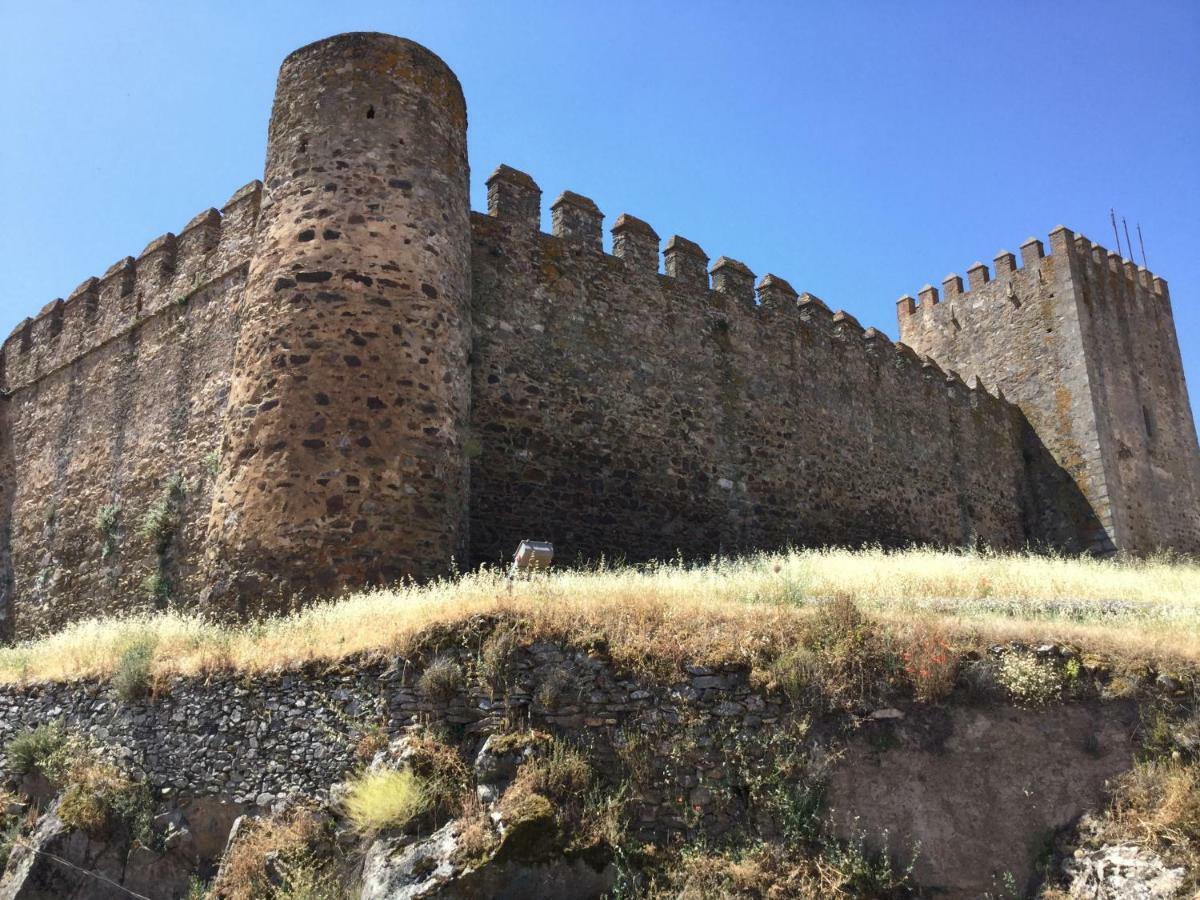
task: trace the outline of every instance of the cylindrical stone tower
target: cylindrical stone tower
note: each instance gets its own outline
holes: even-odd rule
[[[215,492],[209,533],[215,585],[236,592],[241,603],[322,596],[340,589],[446,572],[466,545],[468,488],[465,436],[469,403],[470,223],[465,104],[459,82],[442,60],[416,43],[383,34],[351,33],[319,41],[292,53],[281,66],[270,124],[262,211],[244,298],[225,428],[220,479]]]

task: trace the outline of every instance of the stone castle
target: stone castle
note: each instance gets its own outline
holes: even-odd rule
[[[530,176],[502,165],[488,177],[488,213],[470,211],[465,102],[455,74],[423,46],[382,34],[344,34],[303,47],[283,61],[270,123],[265,175],[186,223],[18,325],[0,355],[0,620],[7,635],[24,637],[87,616],[180,603],[230,611],[506,559],[521,537],[553,540],[562,561],[697,556],[795,544],[1043,546],[1069,552],[1200,552],[1200,462],[1166,282],[1062,227],[988,266],[981,264],[899,302],[900,344],[769,273],[757,281],[746,265],[674,235],[663,244],[651,225],[626,213],[612,223],[612,255],[602,251],[602,213],[590,199],[565,190],[552,205],[551,233],[540,230],[540,189]]]

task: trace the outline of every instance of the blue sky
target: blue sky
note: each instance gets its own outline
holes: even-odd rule
[[[413,38],[439,53],[459,75],[468,101],[474,207],[485,208],[483,181],[499,161],[526,170],[539,181],[547,204],[564,188],[591,196],[611,221],[624,210],[700,243],[710,255],[742,258],[756,273],[774,272],[895,336],[895,298],[1009,248],[1060,223],[1111,247],[1110,206],[1143,229],[1150,268],[1169,281],[1194,408],[1200,395],[1200,3],[832,2],[828,3],[476,2],[20,2],[0,0],[4,50],[0,57],[0,171],[6,172],[4,234],[9,286],[0,298],[0,333],[163,232],[176,229],[261,173],[271,96],[279,61],[296,46],[344,30],[378,30]]]

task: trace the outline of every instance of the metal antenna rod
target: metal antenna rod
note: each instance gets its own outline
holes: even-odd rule
[[[1110,208],[1110,220],[1112,224],[1114,235],[1117,245],[1117,249],[1118,255],[1121,255],[1120,239],[1117,227],[1114,208]]]
[[[1143,267],[1148,269],[1148,267],[1141,228],[1140,227],[1140,223],[1138,223],[1136,228],[1139,238],[1139,244],[1143,261]]]
[[[1133,259],[1132,247],[1126,220],[1125,217],[1122,217],[1122,223],[1124,228],[1126,239],[1126,246],[1128,250],[1128,258]]]

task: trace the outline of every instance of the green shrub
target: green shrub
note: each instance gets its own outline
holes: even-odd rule
[[[21,774],[27,774],[35,772],[45,772],[48,763],[55,753],[63,747],[67,740],[68,734],[60,722],[50,722],[19,734],[10,740],[5,748],[8,767],[11,771]]]
[[[574,680],[569,671],[561,667],[555,667],[548,672],[536,690],[534,698],[538,704],[548,710],[555,710],[564,705],[570,692],[574,685]]]
[[[385,770],[366,773],[352,782],[345,804],[348,817],[359,833],[372,834],[387,829],[402,828],[430,809],[434,801],[433,793],[425,779],[408,770]]]
[[[101,549],[101,558],[108,558],[116,549],[116,535],[120,514],[120,507],[115,504],[105,504],[98,509],[95,520],[95,527],[100,537]]]
[[[420,677],[418,683],[420,689],[431,701],[444,703],[454,698],[465,683],[461,667],[451,657],[439,656],[432,660]]]
[[[1013,700],[1020,704],[1035,706],[1046,704],[1060,696],[1064,685],[1063,675],[1054,663],[1041,661],[1035,655],[1022,652],[1010,652],[1004,656],[997,672],[997,679],[1008,691]]]
[[[149,694],[150,682],[150,670],[154,657],[155,639],[148,637],[137,640],[124,650],[120,658],[112,681],[114,689],[120,699],[129,702],[137,700]]]
[[[139,526],[138,534],[151,543],[158,555],[165,554],[180,524],[182,505],[186,493],[184,481],[181,475],[176,473],[169,476],[160,495],[147,510]]]
[[[478,662],[478,671],[481,679],[493,690],[500,690],[505,687],[513,675],[519,643],[516,633],[511,628],[493,632],[483,644],[480,650]]]
[[[155,605],[161,607],[169,602],[173,593],[173,589],[170,578],[165,572],[160,569],[146,576],[142,582],[142,588],[147,598],[153,601]]]

